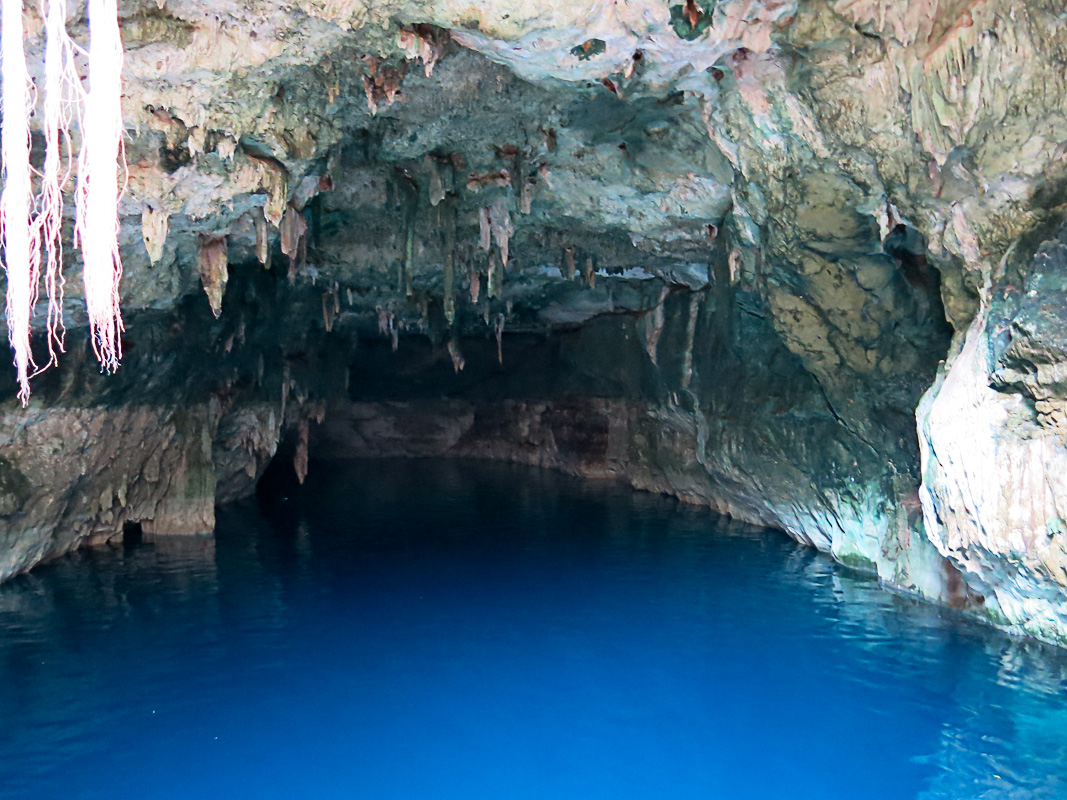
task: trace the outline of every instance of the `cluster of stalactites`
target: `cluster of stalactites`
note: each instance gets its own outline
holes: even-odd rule
[[[75,244],[82,250],[84,287],[93,348],[105,371],[117,369],[121,355],[121,320],[118,289],[121,271],[118,243],[119,164],[122,159],[121,70],[123,53],[119,31],[116,0],[87,0],[90,35],[89,92],[84,94],[74,63],[75,47],[66,30],[66,0],[42,0],[45,38],[44,92],[37,92],[42,103],[41,126],[45,148],[42,170],[31,168],[30,116],[36,99],[25,57],[22,0],[0,0],[0,72],[2,76],[2,127],[0,133],[3,167],[3,191],[0,197],[0,224],[7,277],[6,316],[19,386],[19,398],[25,406],[30,393],[29,380],[38,370],[30,346],[31,319],[42,279],[48,299],[47,338],[49,358],[44,367],[57,363],[63,348],[63,247],[62,243],[63,189],[74,167],[69,131],[75,120],[80,120],[82,139],[77,161]]]

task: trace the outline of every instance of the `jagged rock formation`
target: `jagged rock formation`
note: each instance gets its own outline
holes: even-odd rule
[[[1067,30],[1059,3],[1000,0],[629,2],[321,2],[124,3],[129,183],[121,213],[128,362],[116,378],[97,378],[76,356],[38,382],[29,412],[8,408],[0,423],[3,576],[135,521],[156,534],[211,527],[212,503],[247,493],[276,451],[304,470],[309,457],[355,453],[432,453],[532,461],[591,475],[615,475],[784,530],[893,585],[1052,641],[1067,641],[1067,493],[1063,431],[1067,414],[1063,210],[1067,147]],[[74,279],[68,323],[79,322]]]

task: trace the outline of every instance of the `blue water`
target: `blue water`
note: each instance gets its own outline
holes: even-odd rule
[[[316,464],[305,488],[221,510],[216,538],[82,551],[0,586],[0,798],[463,798],[821,798],[1067,798],[1067,653],[1002,635],[886,591],[775,532],[742,526],[669,499],[525,468],[458,462]]]

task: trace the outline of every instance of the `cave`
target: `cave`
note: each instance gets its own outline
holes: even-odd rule
[[[97,605],[115,628],[179,607],[179,594],[209,620],[227,613],[204,602],[216,594],[250,604],[256,579],[279,608],[304,567],[377,585],[361,558],[410,572],[363,524],[399,535],[416,565],[430,552],[458,575],[495,586],[478,559],[493,559],[521,585],[527,570],[490,537],[473,545],[450,515],[484,533],[489,507],[566,553],[633,544],[615,555],[639,574],[638,548],[694,603],[701,596],[675,551],[649,544],[656,530],[668,531],[715,580],[786,585],[819,607],[843,596],[839,620],[900,644],[889,666],[953,686],[940,714],[982,703],[1005,704],[1022,741],[1067,731],[1067,273],[1067,32],[1060,3],[721,0],[716,2],[464,2],[129,0],[108,11],[122,34],[121,134],[112,297],[94,271],[78,148],[100,147],[92,128],[101,93],[72,87],[63,205],[58,300],[45,266],[26,283],[17,258],[15,112],[4,111],[6,319],[17,368],[0,392],[0,629],[96,630],[74,601]],[[973,748],[923,744],[932,775],[888,771],[879,789],[866,756],[804,778],[820,796],[955,797],[1058,797],[1067,787],[1041,767],[1067,757],[1061,746],[1014,747],[981,768],[972,760],[990,729],[981,714],[953,723]],[[457,773],[457,755],[422,744],[452,765],[440,773],[461,796],[654,796],[654,770],[612,785],[541,774],[527,787]],[[665,796],[783,796],[785,763],[762,779],[695,772],[658,788]],[[46,54],[49,2],[22,9],[32,103],[46,102]],[[95,58],[89,22],[96,2],[63,10],[75,83],[86,84]],[[28,116],[33,187],[46,179],[47,115],[43,104]],[[353,783],[344,790],[368,796],[452,796],[420,782]],[[997,659],[1032,680],[1017,698],[987,689]],[[557,541],[547,519],[609,529],[616,538]],[[786,739],[788,696],[756,709]],[[20,775],[20,798],[67,790]],[[16,675],[25,658],[0,643],[0,675]],[[823,629],[788,605],[767,607],[803,630]],[[701,533],[737,563],[736,576],[700,548]],[[877,649],[868,640],[843,662],[862,672]],[[955,660],[978,676],[971,685],[933,666]],[[842,710],[883,701],[829,690]],[[1046,722],[1030,728],[1035,693],[1049,696]],[[330,527],[350,529],[365,552],[331,541]],[[228,774],[217,787],[187,782],[180,791],[221,797]],[[899,747],[888,730],[869,739],[869,752]],[[566,559],[538,585],[573,579]],[[450,534],[423,535],[416,509]],[[528,762],[500,753],[498,768],[525,771]],[[279,786],[312,787],[278,766]],[[39,250],[54,247],[35,220]],[[615,727],[603,740],[629,749]],[[60,659],[79,648],[53,640]],[[418,628],[411,606],[393,610]],[[564,662],[581,646],[551,650]],[[786,679],[764,664],[762,680]]]

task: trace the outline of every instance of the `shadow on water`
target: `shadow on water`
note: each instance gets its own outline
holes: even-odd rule
[[[1010,639],[925,604],[888,593],[775,532],[744,526],[670,499],[524,467],[456,461],[316,463],[304,488],[278,478],[264,482],[258,500],[220,509],[217,537],[139,543],[134,531],[122,547],[80,551],[0,587],[0,783],[5,797],[685,798],[1054,798],[1067,796],[1067,654],[1043,645]]]

